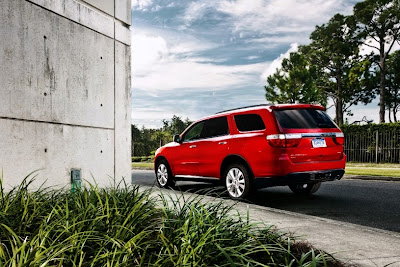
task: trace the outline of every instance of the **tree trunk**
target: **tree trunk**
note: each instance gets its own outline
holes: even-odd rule
[[[337,82],[336,87],[337,87],[336,94],[336,100],[335,104],[336,114],[336,121],[339,126],[339,127],[343,126],[343,101],[341,91],[341,79],[340,74],[337,74],[336,81]]]
[[[343,126],[343,102],[341,96],[338,96],[335,104],[336,112],[336,121],[339,126],[339,127]]]
[[[397,118],[396,114],[398,109],[398,103],[397,101],[398,97],[398,92],[400,91],[395,91],[395,94],[393,106],[393,112],[394,122],[397,122]]]
[[[382,37],[380,40],[380,64],[379,62],[380,68],[380,91],[379,89],[380,95],[380,100],[379,107],[380,105],[379,118],[379,122],[384,124],[385,120],[385,101],[384,103],[385,97],[385,76],[386,72],[385,51],[385,41]]]

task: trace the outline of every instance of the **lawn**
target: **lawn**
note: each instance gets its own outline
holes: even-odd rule
[[[346,174],[354,175],[373,176],[382,176],[399,177],[400,180],[400,169],[396,169],[390,168],[392,169],[375,168],[371,168],[353,167],[346,167]]]
[[[153,162],[132,162],[132,168],[135,169],[147,169],[152,170],[154,166]]]
[[[400,179],[400,164],[384,164],[364,163],[347,163],[346,166],[346,174],[357,175],[379,176],[386,176],[399,177]]]

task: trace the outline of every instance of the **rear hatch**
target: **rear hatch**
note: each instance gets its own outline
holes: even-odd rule
[[[324,111],[324,107],[317,105],[297,105],[288,107],[288,106],[274,108],[273,112],[275,116],[281,133],[279,138],[284,139],[287,153],[292,162],[296,163],[329,161],[340,160],[343,156],[343,151],[344,135],[338,127]]]

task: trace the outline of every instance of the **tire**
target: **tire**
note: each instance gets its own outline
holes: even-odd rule
[[[175,181],[168,163],[166,160],[163,159],[159,161],[158,162],[156,166],[155,171],[157,183],[160,188],[173,188],[175,185]]]
[[[225,187],[227,191],[230,198],[237,200],[246,198],[251,190],[252,185],[251,184],[251,178],[248,169],[240,163],[235,163],[228,166],[224,172],[224,179]]]
[[[321,184],[321,182],[316,182],[316,183],[298,184],[289,185],[289,187],[295,194],[302,195],[310,195],[314,193],[320,188]]]

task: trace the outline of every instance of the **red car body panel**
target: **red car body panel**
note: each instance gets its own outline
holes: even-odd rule
[[[224,160],[228,157],[234,155],[239,157],[246,161],[255,179],[273,177],[282,177],[293,173],[345,169],[346,156],[343,151],[343,144],[338,143],[336,139],[343,135],[339,127],[329,128],[301,129],[286,129],[281,127],[274,114],[274,110],[297,109],[306,109],[325,110],[322,106],[306,104],[286,104],[247,108],[220,113],[200,120],[203,121],[214,118],[227,117],[229,134],[215,137],[179,143],[171,143],[157,150],[155,160],[161,157],[166,159],[174,176],[179,175],[185,175],[221,178],[221,168]],[[235,122],[234,115],[255,114],[260,115],[265,125],[265,129],[253,131],[240,132]],[[266,137],[273,135],[286,135],[295,136],[301,134],[301,137],[295,147],[273,147]],[[313,147],[312,141],[316,136],[323,136],[327,147]],[[190,128],[190,126],[180,135],[181,139]]]

